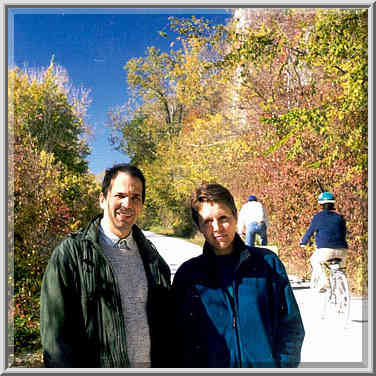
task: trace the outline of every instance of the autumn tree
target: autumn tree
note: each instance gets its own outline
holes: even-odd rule
[[[319,190],[317,179],[329,190],[335,191],[341,210],[348,221],[351,254],[349,264],[350,275],[356,276],[361,268],[357,267],[367,248],[365,223],[366,215],[367,184],[362,177],[367,173],[367,144],[366,140],[367,122],[367,12],[363,10],[336,10],[277,11],[251,15],[259,21],[248,24],[248,29],[241,33],[233,32],[234,48],[223,63],[234,68],[241,67],[240,99],[250,131],[248,139],[251,144],[257,142],[260,152],[244,166],[253,173],[247,188],[260,193],[272,213],[272,237],[285,252],[282,256],[291,259],[292,264],[304,263],[308,257],[296,246],[313,213],[318,210],[316,200]],[[353,286],[362,287],[365,275],[357,277]]]
[[[98,203],[99,187],[94,178],[89,172],[84,157],[89,149],[83,136],[85,129],[85,113],[88,102],[86,96],[72,94],[67,77],[63,80],[61,75],[63,71],[52,64],[46,69],[38,71],[22,71],[16,67],[9,71],[8,106],[9,151],[8,192],[9,254],[10,258],[9,283],[11,290],[9,313],[10,333],[14,334],[15,351],[18,352],[28,347],[40,345],[39,332],[39,296],[42,277],[50,255],[57,242],[70,231],[75,231],[86,223],[99,210]]]
[[[161,218],[165,225],[169,227],[178,228],[187,218],[178,219],[181,213],[186,213],[187,209],[180,184],[187,168],[179,158],[180,153],[174,154],[172,150],[178,151],[182,132],[185,134],[190,125],[187,119],[195,119],[196,114],[206,112],[214,114],[220,106],[224,86],[218,74],[216,78],[208,69],[216,69],[211,62],[215,61],[217,52],[210,45],[207,32],[211,30],[205,22],[194,18],[190,21],[183,20],[178,22],[171,17],[171,34],[162,33],[163,38],[168,38],[175,33],[178,37],[170,43],[170,52],[162,52],[153,47],[148,48],[146,57],[132,59],[126,63],[127,81],[131,96],[131,103],[133,107],[126,105],[110,114],[110,125],[114,131],[112,141],[117,148],[126,152],[133,162],[141,167],[149,181],[147,211],[152,222],[153,218]],[[208,65],[203,65],[204,60]]]
[[[35,139],[35,146],[39,151],[44,150],[55,155],[56,159],[62,162],[67,168],[73,172],[79,173],[87,171],[87,162],[85,158],[89,153],[89,149],[86,136],[89,129],[85,121],[86,109],[90,103],[87,90],[72,88],[66,71],[61,67],[56,65],[52,59],[48,69],[31,69],[23,71],[16,67],[10,71],[8,76],[10,93],[9,92],[10,105],[14,107],[12,129],[15,137],[24,137],[28,135]]]

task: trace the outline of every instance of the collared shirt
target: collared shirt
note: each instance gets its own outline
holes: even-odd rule
[[[111,246],[115,248],[118,248],[118,244],[120,240],[125,239],[129,248],[134,250],[138,250],[137,244],[134,239],[131,231],[127,237],[125,238],[120,238],[116,235],[111,232],[103,218],[102,219],[100,223],[100,235],[101,239],[105,242],[106,245]]]

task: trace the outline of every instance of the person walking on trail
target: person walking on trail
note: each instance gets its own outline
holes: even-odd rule
[[[238,232],[241,236],[245,236],[245,243],[249,246],[254,246],[256,234],[260,235],[261,241],[261,245],[265,246],[268,244],[267,239],[267,229],[268,223],[267,214],[265,208],[262,203],[258,201],[255,195],[249,195],[247,203],[243,205],[239,213],[238,226]]]
[[[320,292],[325,292],[329,285],[326,274],[322,267],[321,263],[333,258],[341,258],[340,266],[342,267],[348,251],[348,245],[346,241],[346,223],[344,217],[340,214],[335,212],[335,196],[330,192],[322,192],[318,197],[318,203],[323,209],[313,217],[309,226],[300,243],[303,247],[310,243],[310,239],[315,234],[316,249],[310,258],[312,267],[311,286],[313,288],[317,287]]]
[[[301,349],[305,333],[299,309],[283,264],[275,253],[265,248],[246,246],[237,232],[237,211],[232,194],[223,186],[216,184],[204,184],[194,192],[191,203],[192,217],[205,239],[203,254],[187,261],[180,266],[174,278],[172,287],[173,311],[173,358],[176,367],[189,368],[245,368],[266,367],[270,368],[297,367],[300,362]]]
[[[106,170],[99,199],[103,213],[92,219],[86,228],[71,234],[61,241],[54,250],[44,274],[41,290],[40,324],[44,363],[46,367],[82,367],[86,368],[103,367],[117,368],[132,367],[165,367],[164,358],[166,354],[166,329],[167,325],[165,312],[170,292],[170,269],[152,244],[135,224],[142,211],[145,198],[145,179],[139,168],[126,164],[118,164]]]

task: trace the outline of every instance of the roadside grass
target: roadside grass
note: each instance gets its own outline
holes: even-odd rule
[[[14,354],[10,354],[9,361],[9,368],[44,368],[42,353],[42,348],[37,348],[39,349],[29,350],[25,352]]]

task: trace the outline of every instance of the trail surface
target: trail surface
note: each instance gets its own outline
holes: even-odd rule
[[[156,234],[148,231],[144,231],[145,236],[156,246],[160,254],[169,265],[171,270],[172,276],[173,277],[178,267],[184,262],[193,257],[200,255],[202,252],[202,248],[199,246],[187,241],[183,239],[167,236]]]

